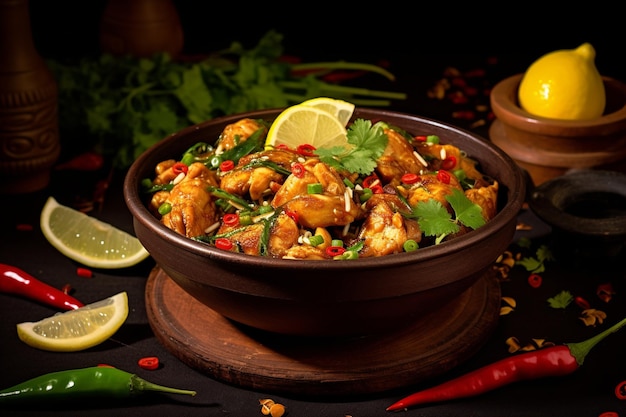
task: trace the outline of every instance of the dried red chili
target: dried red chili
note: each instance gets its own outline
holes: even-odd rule
[[[138,365],[143,369],[150,370],[154,370],[158,369],[160,364],[159,361],[158,357],[144,357],[140,359],[139,358]]]
[[[578,296],[577,295],[574,299],[574,301],[576,304],[577,305],[584,310],[590,309],[590,305],[589,302],[582,297]]]
[[[316,149],[315,147],[309,144],[302,144],[297,147],[296,152],[301,155],[306,156],[313,156]]]
[[[528,278],[528,282],[531,287],[535,288],[539,288],[542,284],[542,278],[540,275],[536,274],[530,274]]]
[[[294,176],[298,178],[303,178],[305,174],[306,171],[304,165],[301,163],[297,162],[291,165],[291,171]]]
[[[401,181],[406,184],[413,184],[419,182],[420,178],[419,175],[418,175],[414,173],[407,173],[402,176]]]
[[[235,226],[239,224],[240,220],[239,215],[236,213],[228,213],[223,216],[223,223],[228,226]]]
[[[449,184],[450,182],[450,174],[446,171],[442,169],[437,171],[437,179],[443,183],[445,184]]]
[[[476,396],[515,382],[540,378],[569,375],[579,369],[582,365],[586,356],[592,348],[607,336],[626,326],[626,317],[606,330],[593,337],[581,342],[556,345],[511,356],[477,369],[459,377],[408,396],[387,407],[386,411],[396,411],[418,405]]]
[[[226,160],[220,163],[220,171],[225,172],[232,170],[235,166],[234,162],[231,160]]]
[[[233,245],[233,244],[229,239],[225,238],[221,237],[223,238],[217,238],[215,241],[215,247],[224,250],[228,250],[232,249]]]
[[[172,170],[174,174],[178,175],[182,173],[185,174],[187,174],[188,170],[188,166],[185,164],[181,162],[177,162],[172,166]]]

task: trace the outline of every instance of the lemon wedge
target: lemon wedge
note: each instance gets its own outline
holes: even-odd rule
[[[61,352],[71,352],[84,350],[97,345],[108,339],[122,326],[128,315],[128,300],[126,292],[121,292],[113,296],[84,306],[78,309],[56,314],[37,322],[25,322],[17,324],[18,338],[28,345],[41,350]]]
[[[347,132],[344,124],[334,115],[315,106],[299,104],[287,108],[278,115],[270,127],[266,138],[265,147],[271,149],[281,145],[294,149],[301,145],[307,144],[319,148],[324,147],[347,146]]]
[[[147,258],[149,254],[137,238],[117,228],[110,224],[89,216],[75,209],[59,204],[53,197],[49,197],[42,210],[40,218],[40,224],[42,232],[51,245],[69,258],[84,265],[95,268],[112,269],[132,266]]]
[[[335,116],[344,126],[346,126],[354,113],[355,105],[343,100],[324,97],[319,97],[303,101],[300,105],[312,106],[328,112]]]
[[[525,73],[519,86],[518,95],[520,106],[528,112],[537,116],[556,119],[569,120],[586,120],[600,117],[603,113],[606,103],[606,94],[602,77],[595,65],[595,50],[591,44],[585,43],[574,49],[566,49],[554,51],[544,55],[531,64]]]

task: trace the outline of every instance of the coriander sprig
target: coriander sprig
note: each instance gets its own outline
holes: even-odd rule
[[[388,139],[380,124],[372,124],[371,120],[361,119],[356,119],[349,127],[347,131],[347,140],[349,147],[336,146],[329,148],[318,148],[315,153],[319,156],[321,161],[336,168],[344,169],[352,173],[356,173],[367,175],[374,171],[377,164],[377,160],[383,153],[388,143]]]

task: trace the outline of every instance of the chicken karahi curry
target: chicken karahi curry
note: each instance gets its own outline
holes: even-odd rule
[[[378,257],[416,250],[443,242],[482,226],[497,214],[498,182],[480,172],[476,162],[458,148],[435,136],[414,136],[383,121],[355,120],[347,128],[372,135],[382,144],[373,161],[359,161],[343,164],[340,154],[304,145],[296,149],[265,147],[265,140],[271,121],[243,118],[224,129],[219,137],[195,144],[178,159],[164,160],[156,166],[154,178],[143,181],[150,196],[149,208],[165,226],[180,234],[225,250],[272,258],[310,260]],[[351,157],[359,157],[358,149],[353,149]]]

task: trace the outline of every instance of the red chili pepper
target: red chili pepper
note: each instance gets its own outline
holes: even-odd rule
[[[285,210],[285,214],[289,217],[295,222],[298,223],[299,219],[299,216],[297,212],[290,210]]]
[[[23,224],[17,224],[16,226],[16,230],[19,231],[31,231],[34,229],[32,225],[31,224],[27,224],[21,223]]]
[[[540,275],[536,274],[530,274],[528,278],[528,282],[530,286],[534,288],[538,288],[541,286],[542,282],[542,278]]]
[[[226,172],[231,170],[234,169],[235,166],[234,161],[230,160],[226,160],[220,163],[220,169],[222,172]]]
[[[608,335],[617,331],[626,325],[626,317],[608,329],[593,337],[581,342],[548,347],[511,356],[475,370],[457,378],[407,396],[388,407],[386,411],[396,411],[414,406],[476,396],[518,381],[529,380],[541,378],[568,375],[580,368],[591,349]]]
[[[187,174],[188,170],[188,166],[182,162],[177,162],[172,166],[172,170],[174,174],[178,175],[181,173]]]
[[[383,188],[380,184],[377,184],[370,187],[370,188],[374,194],[380,194],[384,193],[384,189]]]
[[[16,267],[4,264],[0,264],[0,292],[10,294],[20,295],[25,297],[51,306],[59,309],[66,310],[77,309],[85,305],[83,303],[59,289],[53,287],[39,280],[22,270]]]
[[[228,226],[235,226],[239,224],[239,215],[235,213],[228,213],[223,216],[223,223]]]
[[[138,364],[141,368],[148,370],[154,370],[158,369],[160,364],[159,361],[158,357],[146,357],[139,359]]]
[[[316,149],[315,147],[309,144],[303,144],[298,146],[296,150],[298,154],[305,156],[313,156]]]
[[[425,135],[418,135],[413,138],[413,139],[418,142],[426,142],[427,140],[427,136]]]
[[[417,183],[420,179],[419,175],[418,175],[414,173],[407,173],[402,176],[401,181],[406,184],[412,184]]]
[[[305,168],[303,164],[297,162],[291,165],[291,171],[294,176],[298,178],[303,178],[305,173]]]
[[[615,292],[611,283],[609,283],[599,284],[596,290],[597,295],[603,302],[607,303],[611,300],[612,296]]]

